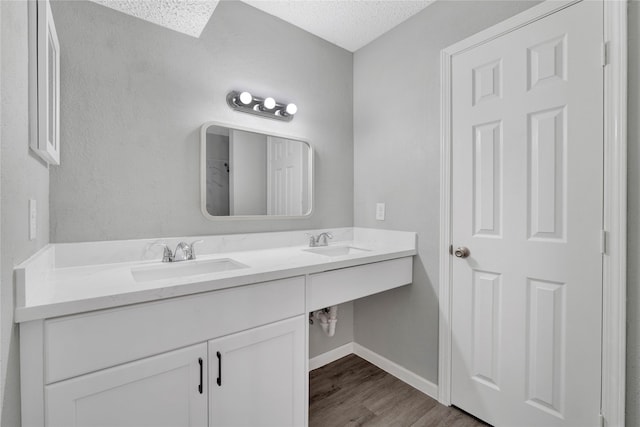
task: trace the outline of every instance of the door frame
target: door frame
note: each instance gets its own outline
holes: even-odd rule
[[[607,426],[625,426],[626,315],[627,151],[627,0],[604,0],[603,4],[604,30],[603,62],[604,70],[604,159],[603,226],[604,230],[602,334],[602,400],[601,413]],[[440,206],[439,347],[438,400],[445,405],[451,405],[452,308],[451,287],[453,257],[449,255],[452,227],[451,184],[452,159],[451,148],[451,74],[453,57],[475,47],[557,12],[583,0],[556,1],[548,0],[453,45],[441,51],[441,140],[440,163]]]

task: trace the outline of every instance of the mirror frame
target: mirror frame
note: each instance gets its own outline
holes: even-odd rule
[[[314,187],[314,159],[313,148],[308,140],[294,136],[271,132],[267,133],[257,129],[228,123],[213,121],[204,123],[201,127],[200,136],[200,201],[202,214],[209,220],[216,221],[257,220],[278,220],[307,219],[313,214],[315,206]],[[294,140],[304,143],[308,146],[308,173],[310,210],[304,215],[297,216],[277,215],[248,215],[226,216],[216,216],[212,215],[207,211],[206,204],[206,194],[207,188],[206,171],[206,151],[207,129],[211,126],[217,126],[232,129]]]

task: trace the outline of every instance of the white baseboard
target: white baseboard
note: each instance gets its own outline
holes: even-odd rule
[[[353,343],[353,352],[357,355],[404,382],[429,396],[438,401],[438,386],[435,384],[380,355],[356,343]]]
[[[365,347],[357,343],[351,342],[319,355],[309,360],[309,371],[319,368],[350,354],[355,354],[364,359],[416,389],[424,393],[433,399],[438,400],[438,386],[431,382]]]
[[[354,353],[354,344],[355,343],[351,342],[346,344],[324,353],[310,359],[308,367],[309,371],[316,369],[333,362],[337,360],[350,354]]]

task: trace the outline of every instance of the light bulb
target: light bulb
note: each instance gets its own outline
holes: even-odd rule
[[[240,94],[238,98],[241,103],[245,105],[249,105],[252,101],[253,99],[252,95],[248,92],[245,91]]]
[[[264,98],[263,104],[264,108],[270,110],[271,110],[276,106],[276,102],[273,98],[269,97],[265,99]]]
[[[287,114],[292,115],[296,114],[298,109],[296,105],[292,103],[288,103],[286,107],[286,110],[285,110]]]

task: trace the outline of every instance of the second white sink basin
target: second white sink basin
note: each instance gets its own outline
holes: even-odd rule
[[[136,281],[149,281],[206,274],[239,269],[249,267],[232,259],[225,259],[220,259],[187,261],[158,264],[151,266],[140,267],[131,269],[131,273]]]
[[[366,252],[370,252],[371,250],[347,245],[342,245],[340,246],[328,246],[303,249],[304,251],[331,257],[350,255],[359,254]]]

